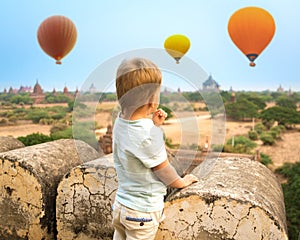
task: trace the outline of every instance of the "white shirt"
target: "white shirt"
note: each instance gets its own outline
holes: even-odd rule
[[[166,186],[155,175],[151,169],[165,161],[167,157],[162,130],[158,127],[154,125],[152,119],[126,120],[118,117],[114,123],[113,136],[113,150],[114,162],[118,178],[118,187],[116,195],[116,200],[127,207],[143,212],[152,212],[162,210],[164,206],[164,196],[166,193]]]

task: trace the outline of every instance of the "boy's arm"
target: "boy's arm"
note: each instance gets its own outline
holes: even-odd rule
[[[197,177],[191,174],[186,175],[182,178],[180,177],[173,166],[169,163],[168,159],[165,160],[165,161],[155,167],[152,168],[152,170],[157,177],[166,185],[175,188],[183,188],[188,186],[192,184],[193,183],[198,181]]]

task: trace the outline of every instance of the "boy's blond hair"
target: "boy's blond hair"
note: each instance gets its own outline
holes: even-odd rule
[[[132,58],[134,59],[125,60],[121,63],[117,71],[116,84],[117,97],[122,109],[131,108],[133,112],[138,108],[150,102],[152,97],[156,94],[160,87],[162,80],[162,75],[160,70],[154,63],[147,59],[141,58]]]

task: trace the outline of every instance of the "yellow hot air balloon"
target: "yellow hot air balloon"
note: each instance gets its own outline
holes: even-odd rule
[[[257,7],[246,7],[240,9],[231,15],[228,24],[228,32],[232,41],[247,57],[250,61],[250,66],[254,67],[255,65],[254,61],[260,54],[268,45],[272,39],[274,35],[275,31],[275,22],[271,14],[267,11],[261,8]]]
[[[164,47],[170,56],[171,55],[176,61],[176,63],[179,63],[179,61],[185,54],[189,49],[190,47],[190,39],[185,36],[180,34],[176,34],[171,36],[170,36],[166,39],[164,43]]]

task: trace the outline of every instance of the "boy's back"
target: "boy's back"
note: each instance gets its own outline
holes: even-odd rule
[[[126,120],[118,117],[115,122],[114,126],[113,145],[113,150],[115,165],[117,171],[119,184],[116,196],[116,200],[128,207],[144,212],[150,212],[162,210],[164,206],[163,203],[163,199],[166,192],[166,187],[155,175],[151,169],[166,160],[167,156],[163,140],[163,136],[161,130],[153,124],[152,119]]]

